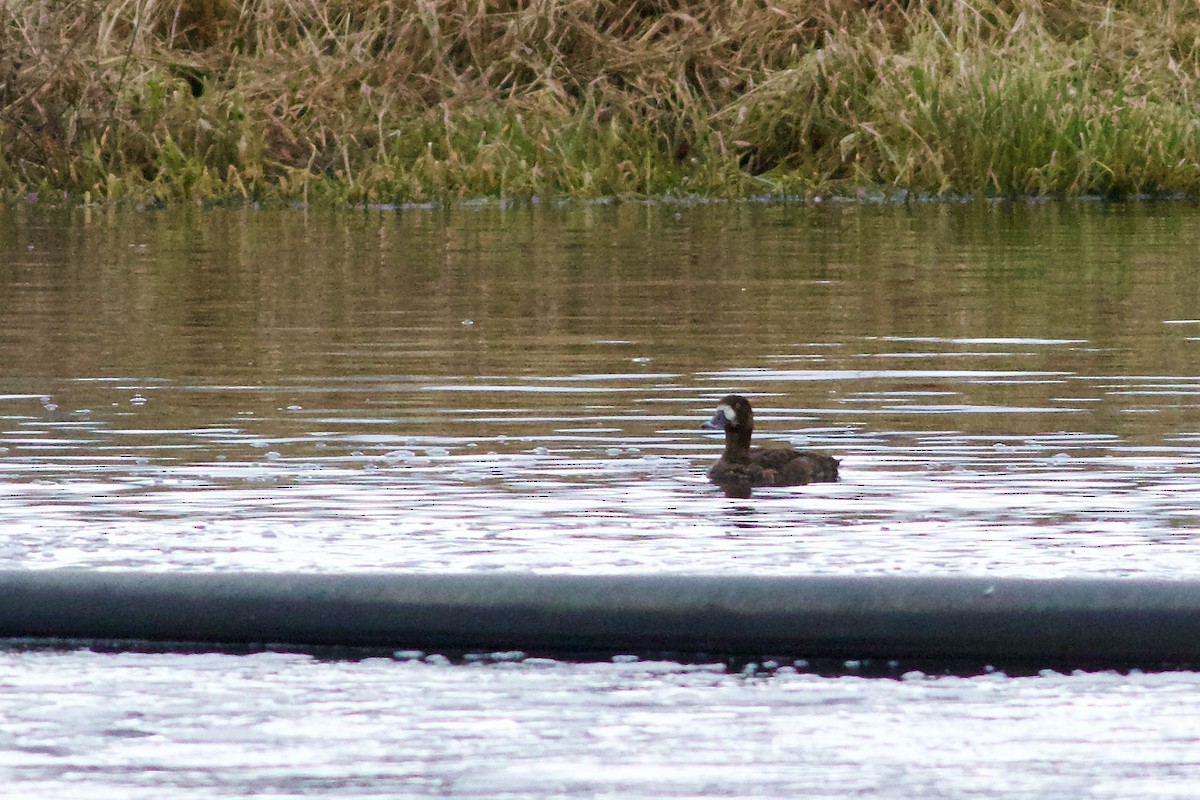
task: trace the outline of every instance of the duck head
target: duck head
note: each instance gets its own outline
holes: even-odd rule
[[[701,428],[708,430],[724,430],[726,438],[725,460],[735,463],[748,460],[750,442],[753,429],[753,413],[749,400],[739,395],[728,395],[719,402],[714,416],[708,421],[702,424]]]
[[[709,420],[702,424],[702,428],[708,430],[717,430],[744,429],[753,430],[753,413],[749,401],[744,397],[737,395],[728,395],[719,402],[715,415]]]

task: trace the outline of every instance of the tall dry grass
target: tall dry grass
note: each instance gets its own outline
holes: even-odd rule
[[[1050,5],[1030,0],[634,0],[91,0],[9,0],[0,8],[0,186],[8,195],[35,192],[95,198],[238,198],[350,202],[484,197],[786,193],[888,185],[924,192],[1021,193],[1195,192],[1200,186],[1200,99],[1200,1],[1068,0]]]

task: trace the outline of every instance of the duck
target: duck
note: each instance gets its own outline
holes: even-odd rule
[[[826,454],[787,447],[750,447],[754,427],[752,406],[744,396],[730,394],[719,401],[715,415],[700,427],[707,430],[723,430],[725,434],[725,447],[723,455],[708,471],[708,477],[713,483],[723,487],[730,496],[747,497],[752,487],[804,485],[813,482],[837,482],[839,475],[839,461]]]

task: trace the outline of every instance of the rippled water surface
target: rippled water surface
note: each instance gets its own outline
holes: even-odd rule
[[[1200,212],[1184,205],[882,207],[682,206],[384,211],[331,215],[289,211],[61,212],[28,208],[0,211],[0,567],[183,570],[685,572],[1200,577],[1200,269]],[[238,794],[373,796],[1042,796],[1189,797],[1200,730],[1176,707],[1200,701],[1193,675],[942,678],[897,682],[782,674],[764,681],[713,668],[649,664],[330,662],[295,656],[105,654],[0,650],[0,771],[11,770],[10,796],[181,797]],[[756,439],[821,448],[843,459],[840,483],[756,491],[751,499],[728,499],[703,476],[722,445],[699,427],[723,394],[746,393],[756,405]]]

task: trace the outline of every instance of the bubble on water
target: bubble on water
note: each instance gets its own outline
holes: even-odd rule
[[[267,460],[274,461],[281,459],[282,455],[277,451],[272,450],[264,454],[264,456]]]
[[[143,395],[139,394],[135,394],[129,401],[130,404],[139,406],[147,403],[147,399]]]
[[[449,450],[443,447],[429,447],[425,449],[426,455],[430,457],[445,457],[449,456]]]
[[[524,659],[521,663],[524,665],[543,668],[558,666],[561,662],[554,659],[541,657],[532,657]]]
[[[398,660],[418,660],[424,657],[425,653],[421,650],[400,650],[393,652],[392,657]]]
[[[405,461],[414,457],[416,455],[413,451],[402,449],[397,449],[384,454],[383,460],[388,463],[397,463]]]
[[[438,666],[447,666],[452,663],[450,659],[444,655],[438,654],[430,654],[423,659],[425,663]]]
[[[287,410],[294,412],[302,410],[302,406],[297,404],[292,404],[287,406]]]
[[[540,446],[533,448],[532,453],[539,456],[545,456],[549,454],[549,450],[544,446]]]
[[[460,324],[464,327],[470,327],[474,325],[474,321],[471,319],[463,319]]]

